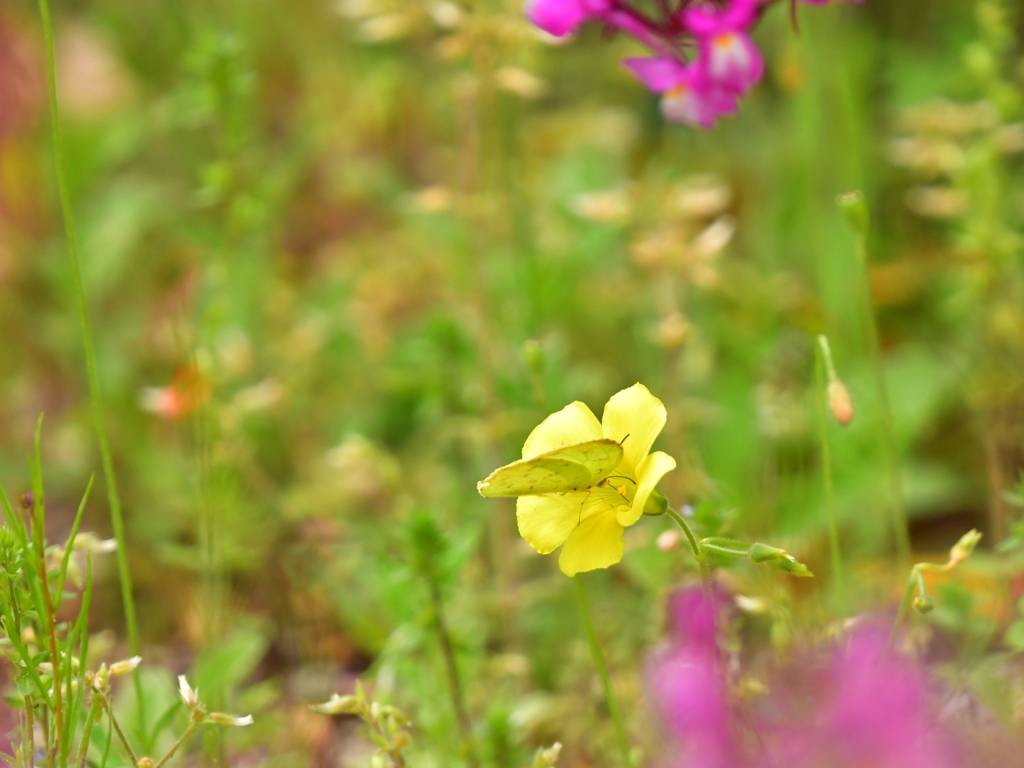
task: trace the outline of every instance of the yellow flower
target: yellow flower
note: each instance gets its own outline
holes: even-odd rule
[[[585,490],[522,496],[517,499],[517,518],[520,535],[539,553],[547,554],[562,546],[558,565],[566,575],[608,567],[620,561],[623,554],[623,530],[638,521],[655,487],[664,475],[676,467],[675,460],[663,452],[649,453],[651,446],[666,422],[665,406],[642,385],[638,383],[610,397],[600,423],[586,404],[576,401],[551,415],[532,431],[523,448],[523,459],[529,459],[556,449],[603,438],[614,440],[622,445],[623,457],[617,468]]]

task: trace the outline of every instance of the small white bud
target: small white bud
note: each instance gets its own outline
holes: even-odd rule
[[[102,539],[90,532],[84,532],[79,534],[75,538],[73,548],[77,551],[82,551],[94,554],[103,554],[115,552],[117,549],[117,543],[116,539]]]
[[[111,676],[119,676],[131,673],[138,667],[142,660],[140,656],[134,656],[129,659],[115,662],[111,665],[109,671]]]
[[[180,675],[178,679],[180,695],[186,707],[190,709],[194,708],[198,703],[198,689],[193,690],[184,675]]]
[[[326,703],[311,706],[312,710],[321,714],[331,715],[346,714],[356,714],[364,708],[364,704],[356,696],[348,695],[341,695],[334,693]]]
[[[236,716],[218,712],[213,712],[208,715],[206,719],[208,723],[222,726],[241,727],[253,724],[254,720],[251,715],[241,716]]]

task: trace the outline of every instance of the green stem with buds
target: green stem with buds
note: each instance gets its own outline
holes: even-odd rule
[[[127,556],[125,532],[120,500],[104,418],[101,391],[87,301],[79,255],[77,234],[72,210],[66,170],[57,95],[53,34],[48,0],[38,0],[43,30],[46,58],[46,67],[52,127],[52,139],[58,190],[65,227],[85,358],[93,417],[109,501],[112,526],[117,545],[117,561],[129,643],[132,655],[139,655],[139,639],[131,578]],[[139,670],[135,670],[134,677],[140,721],[144,719],[142,709],[144,701]]]
[[[868,238],[870,230],[870,216],[863,194],[858,190],[838,196],[837,203],[853,229],[856,256],[860,274],[860,304],[868,336],[869,355],[880,409],[878,421],[879,435],[885,465],[891,512],[891,522],[897,555],[901,563],[909,566],[912,554],[900,475],[898,451],[893,426],[893,413],[885,381],[877,321],[870,292],[868,261]]]
[[[836,376],[828,346],[827,338],[819,335],[815,366],[816,393],[818,428],[828,521],[828,531],[833,574],[840,594],[845,596],[845,590],[833,482],[830,450],[827,432],[827,392],[826,371],[829,380],[835,380]]]
[[[631,749],[626,733],[613,693],[604,657],[601,651],[593,626],[589,610],[584,586],[581,577],[577,574],[573,579],[575,583],[577,597],[593,660],[601,681],[607,707],[615,728],[623,762],[625,768],[631,768]]]

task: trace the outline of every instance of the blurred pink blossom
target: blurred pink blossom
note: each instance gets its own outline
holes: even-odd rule
[[[855,630],[838,646],[827,650],[821,658],[805,657],[773,672],[779,683],[754,706],[732,698],[717,640],[718,623],[725,601],[720,594],[707,601],[700,589],[688,589],[670,597],[668,647],[653,657],[648,666],[647,687],[674,747],[665,755],[672,768],[824,768],[964,768],[960,742],[937,720],[934,685],[925,668],[887,649],[887,632],[873,625]]]

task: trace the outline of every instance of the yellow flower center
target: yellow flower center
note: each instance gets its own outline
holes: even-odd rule
[[[720,48],[724,48],[730,46],[735,41],[736,37],[734,33],[721,33],[723,34],[716,35],[713,40],[713,46]]]

